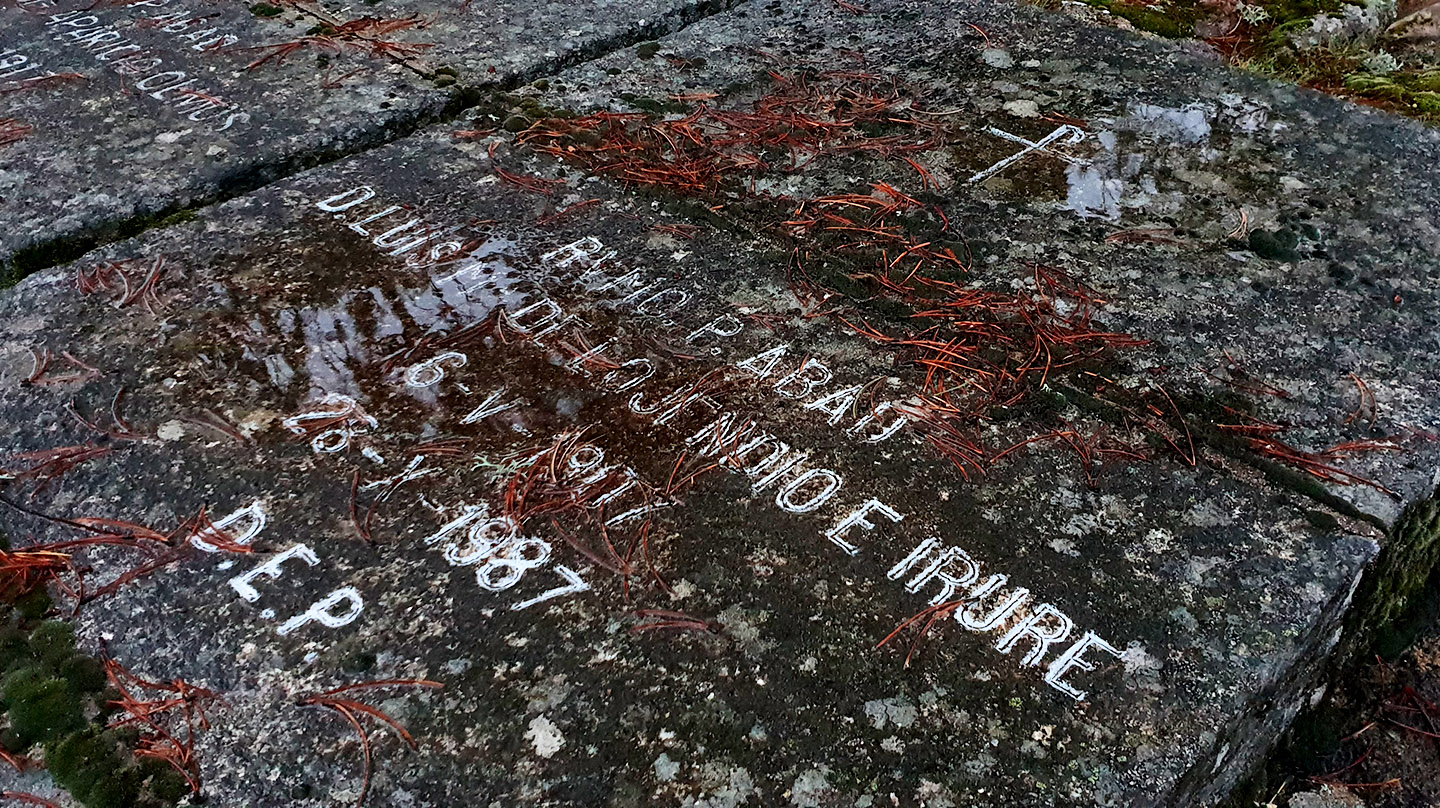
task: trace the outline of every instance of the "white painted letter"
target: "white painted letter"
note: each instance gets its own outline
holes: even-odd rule
[[[820,468],[806,471],[778,491],[775,501],[780,508],[790,513],[805,513],[813,511],[824,505],[843,486],[843,478],[832,470]],[[795,495],[810,482],[815,480],[822,480],[824,488],[806,500],[799,503],[795,502]]]
[[[213,524],[211,528],[200,532],[190,539],[192,545],[199,550],[209,553],[219,552],[219,548],[203,540],[201,536],[210,535],[212,530],[229,535],[236,544],[249,545],[266,527],[268,520],[262,501],[257,499],[247,506],[235,511]],[[233,526],[244,523],[243,529],[232,531]]]
[[[335,195],[315,204],[319,209],[329,212],[339,212],[358,205],[375,197],[377,193],[373,188],[367,185],[362,185]]]
[[[776,384],[775,389],[779,394],[791,398],[801,398],[809,395],[815,387],[828,383],[832,378],[833,374],[824,364],[817,361],[808,360],[792,373],[784,377]]]
[[[1083,701],[1087,693],[1078,690],[1061,678],[1074,669],[1093,671],[1096,667],[1094,663],[1084,659],[1082,654],[1093,646],[1117,658],[1121,657],[1121,653],[1094,633],[1087,631],[1081,638],[1050,665],[1044,678],[1046,683],[1078,701]]]
[[[955,613],[955,619],[968,630],[979,632],[993,630],[1001,625],[1020,608],[1029,597],[1029,589],[1018,588],[989,614],[982,617],[975,614],[972,610],[972,605],[994,593],[1008,581],[1008,576],[1001,574],[993,574],[984,582],[970,591],[966,599],[969,604]]]
[[[257,567],[230,580],[230,584],[241,597],[250,602],[258,601],[260,594],[250,582],[262,575],[275,579],[281,576],[283,563],[292,558],[299,558],[309,566],[319,565],[319,560],[315,553],[305,544],[298,544],[272,557]]]
[[[363,600],[355,587],[344,587],[331,593],[323,599],[312,604],[307,611],[288,620],[276,630],[282,636],[289,634],[310,622],[318,622],[330,628],[339,628],[352,622],[363,612]],[[343,602],[348,602],[349,606],[345,612],[337,615],[331,609]]]
[[[714,335],[720,338],[727,338],[737,335],[743,328],[743,324],[740,320],[729,314],[722,314],[710,322],[687,335],[686,341],[692,343],[706,335]],[[719,354],[721,350],[718,346],[711,348],[711,354]]]
[[[866,518],[872,513],[878,513],[895,523],[902,521],[904,517],[892,508],[872,497],[838,523],[826,533],[826,537],[848,554],[852,556],[858,554],[859,548],[847,541],[844,537],[853,528],[857,526],[867,530],[875,530],[875,525]]]
[[[1033,639],[1034,645],[1021,661],[1022,665],[1039,666],[1044,655],[1051,644],[1062,641],[1068,637],[1073,628],[1073,621],[1066,615],[1051,604],[1046,603],[1038,606],[1030,615],[1015,626],[997,642],[996,647],[1000,652],[1008,654],[1021,639],[1027,635]],[[1049,631],[1039,628],[1039,624],[1047,617],[1052,618],[1055,623]]]

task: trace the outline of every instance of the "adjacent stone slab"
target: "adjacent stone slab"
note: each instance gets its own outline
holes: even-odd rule
[[[1163,456],[1082,464],[1071,454],[1020,450],[979,477],[945,460],[914,406],[924,375],[829,316],[809,316],[786,285],[786,250],[692,222],[545,161],[526,163],[509,138],[455,140],[437,132],[304,174],[29,279],[0,299],[0,457],[13,476],[3,493],[23,509],[62,518],[103,517],[168,528],[203,508],[253,553],[216,552],[216,534],[200,532],[189,555],[85,605],[81,635],[150,678],[182,677],[222,691],[228,702],[199,748],[207,794],[224,806],[329,805],[357,797],[362,769],[356,741],[341,716],[295,705],[302,696],[363,680],[435,678],[444,691],[377,691],[374,700],[417,736],[416,753],[377,733],[373,805],[1203,805],[1225,793],[1312,695],[1316,667],[1335,640],[1377,532],[1200,447],[1195,467]],[[1046,408],[985,426],[995,441],[1023,441],[1047,418],[1107,447],[1106,435],[1135,441],[1134,428],[1055,400]],[[0,522],[17,542],[74,537],[72,528],[7,507]],[[142,557],[108,545],[83,554],[95,592]],[[109,450],[46,482],[45,451],[90,444]]]
[[[456,77],[462,86],[488,88],[526,82],[632,43],[656,38],[736,4],[736,0],[637,0],[593,0],[582,5],[564,0],[504,0],[500,2],[438,3],[433,0],[382,0],[366,7],[366,14],[393,19],[424,18],[424,28],[396,32],[391,39],[425,45],[418,63]],[[317,6],[340,18],[356,14],[349,4],[331,1]]]
[[[658,112],[673,118],[704,109],[751,111],[758,100],[797,80],[835,91],[859,74],[895,81],[903,98],[894,117],[939,125],[941,133],[930,146],[881,152],[853,150],[802,160],[789,172],[783,150],[765,155],[776,168],[746,182],[777,198],[777,209],[833,194],[870,194],[879,181],[940,207],[952,229],[925,231],[960,248],[978,282],[1021,261],[1066,267],[1103,292],[1106,323],[1158,346],[1115,374],[1101,400],[1135,411],[1117,392],[1162,380],[1206,438],[1281,471],[1299,469],[1280,447],[1249,445],[1252,437],[1272,438],[1354,476],[1325,471],[1323,481],[1302,470],[1291,484],[1314,484],[1385,525],[1395,526],[1407,506],[1431,499],[1440,470],[1437,287],[1440,276],[1440,190],[1419,166],[1440,160],[1440,137],[1433,129],[1296,89],[1231,72],[1163,43],[1086,26],[1015,3],[875,3],[863,15],[755,5],[701,22],[659,42],[658,58],[642,63],[633,48],[585,64],[556,77],[544,103],[577,111]],[[932,135],[920,127],[894,127],[902,145],[922,144]],[[749,223],[743,204],[726,209]]]
[[[474,87],[503,85],[539,76],[579,57],[675,28],[704,5],[678,0],[624,4],[604,12],[570,3],[461,4],[435,3],[330,11],[301,4],[214,4],[176,0],[99,4],[66,0],[28,0],[0,8],[0,120],[0,210],[7,224],[0,236],[0,265],[44,266],[93,242],[137,231],[157,219],[189,206],[235,195],[285,174],[404,135],[454,105],[463,105]]]

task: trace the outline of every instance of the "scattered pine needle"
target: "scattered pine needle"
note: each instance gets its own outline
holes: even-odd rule
[[[23,804],[29,805],[42,806],[42,808],[60,808],[59,804],[52,801],[31,793],[6,790],[0,793],[0,798],[14,800]]]
[[[34,132],[34,126],[24,121],[14,118],[0,118],[0,146],[11,145],[24,139]]]
[[[184,777],[195,795],[200,792],[200,771],[194,748],[199,732],[211,727],[205,706],[209,703],[226,703],[216,692],[177,678],[169,682],[152,681],[136,675],[102,651],[102,660],[112,688],[119,694],[119,698],[110,702],[124,713],[110,723],[112,727],[135,725],[142,731],[136,755],[165,761]],[[157,694],[153,697],[142,697],[145,692]]]
[[[317,706],[331,710],[341,715],[354,729],[360,738],[364,768],[362,788],[356,803],[357,808],[364,804],[370,786],[373,768],[372,748],[369,733],[359,718],[367,716],[389,727],[412,749],[418,749],[418,744],[405,727],[378,707],[341,695],[360,690],[388,687],[409,686],[440,689],[445,686],[440,682],[418,679],[387,679],[359,683],[341,687],[319,693],[300,699],[297,704],[303,706]]]
[[[715,633],[720,632],[720,626],[710,621],[695,617],[676,611],[656,609],[640,609],[632,613],[641,621],[631,627],[628,632],[632,637],[651,632],[666,630],[685,632],[689,631]]]

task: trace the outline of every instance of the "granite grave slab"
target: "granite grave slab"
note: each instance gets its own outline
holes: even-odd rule
[[[151,680],[182,679],[224,695],[196,744],[199,779],[213,803],[237,806],[329,805],[366,796],[375,805],[1207,805],[1226,793],[1316,692],[1317,676],[1383,534],[1374,525],[1268,481],[1251,467],[1176,434],[1047,395],[1040,384],[967,436],[939,411],[926,372],[851,327],[884,315],[795,281],[791,251],[531,155],[509,134],[455,137],[442,130],[305,173],[27,279],[0,299],[0,408],[4,527],[16,546],[68,541],[115,524],[145,525],[168,541],[128,539],[77,549],[80,637]],[[1086,286],[1015,263],[982,288],[1008,304],[987,326],[1007,338],[1092,322]],[[375,732],[373,775],[344,716],[323,708],[327,692],[356,697],[407,727],[418,748]],[[965,459],[971,440],[1016,447],[982,469]],[[1058,426],[1088,450],[1074,452],[1030,442]],[[1149,348],[1108,338],[1091,360]],[[1100,365],[1053,367],[1054,385]]]
[[[223,695],[190,772],[218,804],[765,805],[1208,805],[1223,797],[1322,688],[1340,635],[1400,611],[1435,560],[1435,193],[1407,166],[1433,163],[1438,141],[1427,129],[1221,70],[1197,54],[997,3],[743,5],[644,45],[602,54],[722,9],[698,4],[601,15],[557,6],[351,9],[300,7],[218,12],[269,46],[299,35],[350,44],[258,49],[144,4],[24,13],[24,42],[75,43],[16,84],[13,128],[59,107],[114,130],[140,95],[135,76],[68,77],[119,43],[82,17],[110,14],[197,46],[184,78],[170,100],[200,105],[192,76],[274,100],[261,75],[313,82],[245,154],[352,123],[386,141],[461,103],[477,110],[435,130],[292,178],[34,276],[0,298],[0,525],[14,545],[64,554],[52,585],[62,607],[76,606],[82,643],[159,682],[180,678]],[[79,183],[97,152],[70,144],[20,170]],[[514,96],[486,93],[542,72],[599,56]],[[178,172],[196,151],[180,144],[154,161]],[[364,747],[348,718],[376,723]],[[164,179],[146,211],[169,210]],[[94,221],[139,221],[115,206]],[[384,735],[392,717],[417,743]],[[334,156],[358,146],[327,134]]]

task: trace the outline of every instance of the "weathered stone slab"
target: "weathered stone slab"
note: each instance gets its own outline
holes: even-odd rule
[[[1313,486],[1393,528],[1407,506],[1432,498],[1440,465],[1435,288],[1440,274],[1440,195],[1429,173],[1413,168],[1440,160],[1440,136],[1431,128],[1219,68],[1167,44],[1085,27],[1016,3],[880,3],[859,17],[839,9],[748,7],[707,20],[661,41],[657,59],[639,63],[633,48],[587,63],[556,77],[544,103],[576,110],[659,111],[674,118],[701,108],[752,111],[761,99],[807,81],[820,93],[841,91],[859,75],[896,81],[892,153],[841,147],[819,156],[804,153],[793,171],[782,148],[765,154],[774,168],[744,179],[784,210],[829,194],[874,194],[870,184],[881,181],[940,209],[951,228],[942,232],[936,215],[918,237],[955,243],[979,280],[1018,261],[1064,266],[1083,277],[1111,301],[1104,318],[1115,329],[1154,341],[1158,349],[1111,373],[1108,394],[1091,385],[1065,392],[1134,411],[1121,393],[1162,380],[1202,439],[1292,478],[1286,485]],[[753,203],[724,205],[724,210],[754,227]]]
[[[635,2],[595,0],[581,4],[559,0],[507,0],[485,3],[439,3],[434,0],[380,0],[366,11],[386,18],[425,18],[425,28],[396,32],[394,40],[426,45],[419,61],[425,66],[456,77],[461,86],[490,88],[527,82],[626,45],[662,36],[706,16],[734,6],[737,0],[639,0]],[[335,14],[344,15],[347,3],[332,2],[321,4]]]
[[[1198,446],[1193,467],[1160,452],[1135,459],[1143,430],[1054,399],[982,425],[988,440],[1016,443],[1058,423],[1093,446],[1092,464],[1048,449],[1018,450],[983,473],[948,462],[916,396],[926,375],[793,295],[786,281],[787,250],[685,220],[549,163],[524,165],[510,138],[453,141],[441,134],[407,140],[274,185],[29,279],[0,299],[0,456],[13,474],[3,493],[22,509],[70,519],[100,517],[169,528],[204,507],[254,553],[214,552],[216,534],[183,558],[85,605],[81,635],[149,678],[183,678],[221,691],[228,702],[199,748],[205,791],[224,806],[327,805],[356,798],[362,782],[360,752],[342,717],[296,700],[360,680],[435,678],[445,690],[374,697],[420,741],[415,753],[377,733],[372,805],[1206,805],[1225,793],[1312,694],[1315,670],[1338,630],[1378,532]],[[43,485],[34,452],[93,443],[108,450]],[[109,545],[82,553],[95,592],[122,574],[140,554]],[[73,528],[7,508],[2,523],[18,542],[73,537]],[[876,646],[934,599],[941,611]],[[1002,288],[1027,288],[1023,265]],[[863,301],[849,301],[842,316],[865,316]]]
[[[551,72],[581,56],[674,29],[706,6],[686,0],[656,0],[604,9],[561,2],[475,4],[429,2],[327,10],[300,4],[214,4],[189,0],[95,3],[66,0],[28,0],[0,8],[0,205],[7,226],[0,233],[0,265],[44,266],[75,255],[89,243],[135,232],[156,219],[194,205],[236,195],[287,173],[396,138],[466,101],[475,86],[500,86]]]

